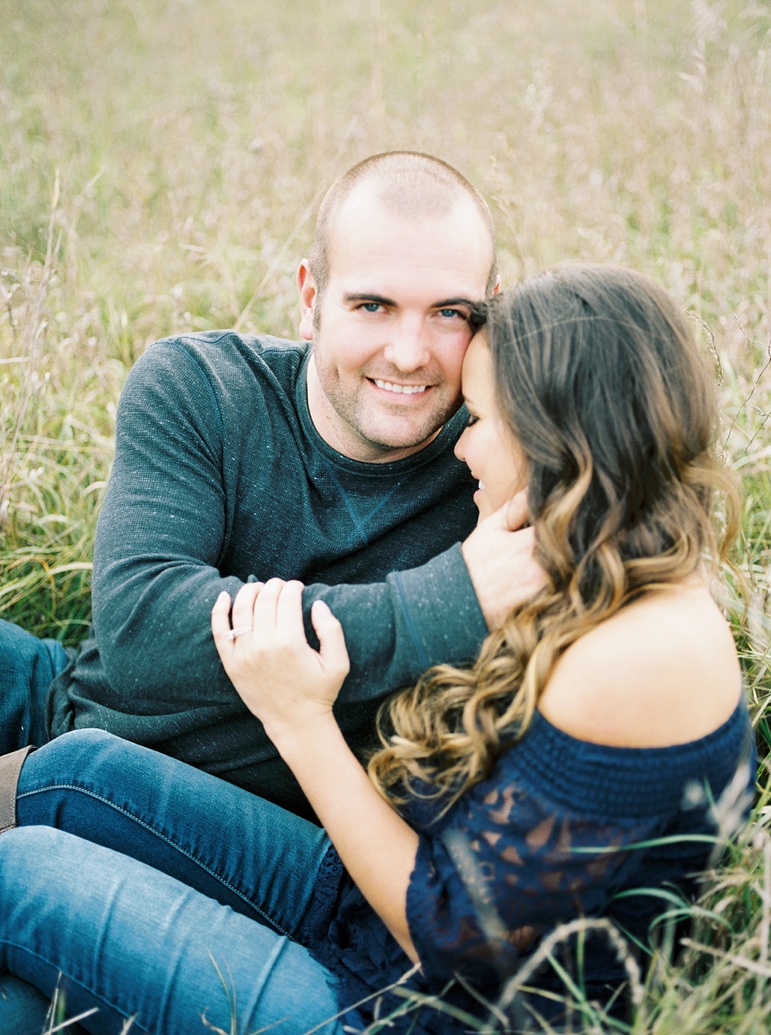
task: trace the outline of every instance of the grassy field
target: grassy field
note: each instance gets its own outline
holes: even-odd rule
[[[293,279],[298,258],[308,250],[319,192],[351,163],[371,152],[399,147],[430,151],[455,164],[480,186],[491,202],[499,231],[505,283],[567,258],[620,262],[650,273],[670,289],[691,315],[722,387],[724,452],[745,483],[744,524],[737,560],[748,581],[751,607],[743,619],[736,589],[729,581],[723,600],[737,631],[762,757],[771,750],[770,660],[771,530],[771,9],[768,0],[541,0],[282,0],[82,0],[79,4],[0,0],[0,559],[0,614],[34,631],[76,644],[88,626],[92,534],[110,464],[116,402],[125,374],[149,342],[176,330],[232,326],[293,336],[298,312]],[[643,977],[633,1032],[684,1035],[766,1032],[771,1008],[771,808],[765,767],[751,831],[708,885],[685,955],[674,966],[662,951]],[[602,1019],[586,1014],[582,1031],[606,1030]]]

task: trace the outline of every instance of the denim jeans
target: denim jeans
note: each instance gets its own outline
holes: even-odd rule
[[[335,1016],[340,1008],[329,983],[331,977],[301,943],[309,937],[303,926],[318,869],[330,843],[320,828],[240,789],[169,758],[96,730],[65,734],[28,757],[21,772],[17,802],[18,828],[0,836],[0,966],[52,997],[60,971],[69,1015],[95,1008],[99,1011],[81,1022],[89,1032],[119,1035],[123,1018],[134,1017],[130,1031],[176,1035],[212,1031],[210,1025],[241,1035],[273,1024],[276,1035],[301,1035],[313,1028],[329,1034],[343,1032]],[[3,1021],[3,1000],[0,996],[0,1031],[8,1030]]]
[[[42,745],[49,740],[46,711],[48,689],[52,679],[67,665],[68,657],[63,645],[52,639],[39,639],[13,624],[0,619],[0,755],[31,744]]]

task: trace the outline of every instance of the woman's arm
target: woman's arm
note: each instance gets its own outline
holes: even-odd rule
[[[274,742],[282,757],[290,767],[327,832],[350,876],[412,962],[419,962],[408,929],[406,914],[407,890],[417,851],[418,835],[376,792],[367,775],[347,745],[332,715],[328,722],[309,735],[289,735]]]
[[[413,962],[418,962],[406,920],[406,895],[418,847],[418,834],[380,797],[344,739],[331,710],[349,666],[342,628],[323,601],[316,601],[311,615],[321,648],[317,653],[307,644],[302,623],[302,583],[273,579],[263,586],[256,583],[242,587],[232,607],[232,630],[251,630],[231,638],[230,599],[225,592],[218,598],[212,613],[212,633],[225,670],[250,711],[262,722],[268,735],[296,777],[356,885]]]

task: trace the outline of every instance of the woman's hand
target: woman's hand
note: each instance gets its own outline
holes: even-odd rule
[[[311,618],[321,648],[317,652],[307,643],[302,618],[302,582],[271,579],[264,586],[258,583],[245,584],[236,596],[229,621],[230,598],[226,591],[219,595],[212,612],[212,631],[215,644],[226,672],[246,706],[262,723],[274,743],[286,736],[300,735],[305,729],[312,731],[332,716],[332,707],[350,667],[342,627],[323,601],[314,601]]]
[[[263,722],[268,735],[294,774],[343,861],[347,871],[413,962],[418,962],[406,919],[406,893],[417,852],[418,836],[379,795],[344,740],[331,709],[350,666],[342,628],[322,600],[314,602],[311,617],[321,646],[318,653],[307,644],[302,619],[302,583],[271,579],[265,586],[255,583],[242,586],[231,609],[229,594],[222,592],[212,611],[213,638],[226,672],[250,711]]]

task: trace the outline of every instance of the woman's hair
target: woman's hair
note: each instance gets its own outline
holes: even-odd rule
[[[514,609],[502,626],[489,634],[475,663],[467,670],[444,665],[431,669],[414,688],[402,692],[380,710],[381,748],[370,761],[369,773],[379,790],[397,804],[413,793],[429,793],[425,781],[450,804],[471,785],[484,777],[498,754],[524,733],[555,662],[570,644],[642,593],[682,580],[708,559],[715,568],[723,560],[738,523],[738,494],[714,453],[717,419],[716,384],[703,363],[688,322],[668,294],[650,279],[630,270],[607,266],[563,266],[526,281],[486,303],[482,317],[493,364],[497,407],[523,450],[529,465],[528,501],[538,560],[547,573],[547,587],[529,602]],[[718,495],[725,503],[723,536],[716,536],[713,513]]]

